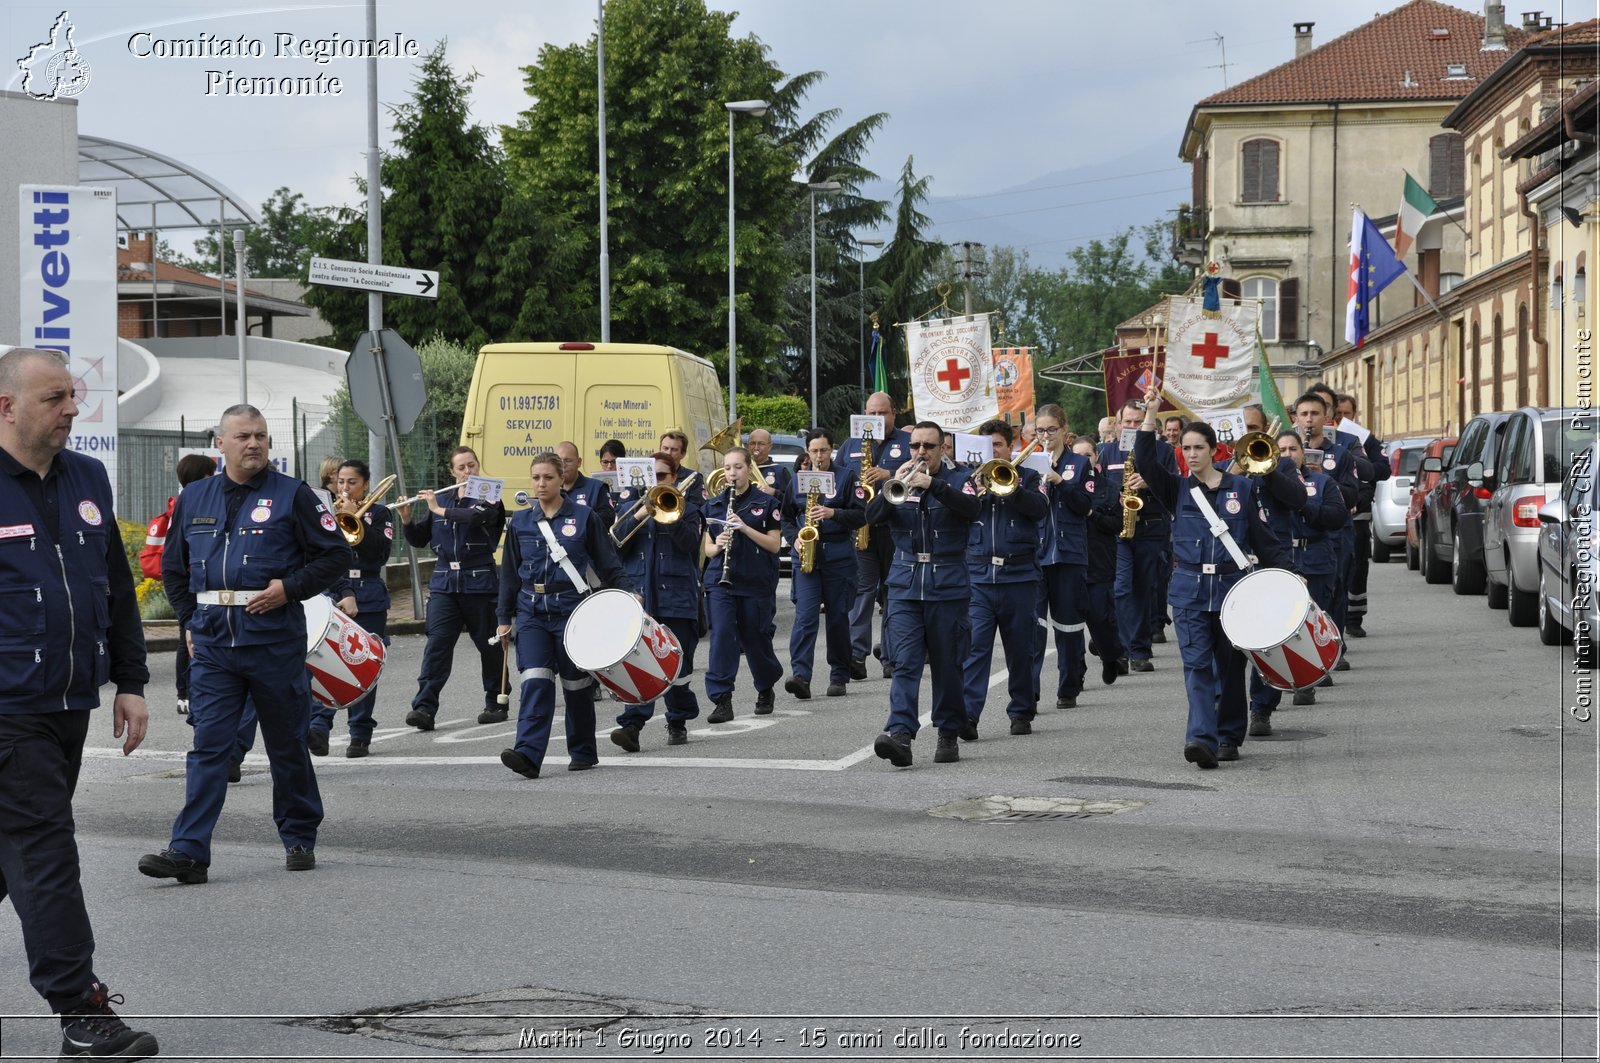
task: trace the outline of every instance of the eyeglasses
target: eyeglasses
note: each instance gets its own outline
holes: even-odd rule
[[[909,449],[914,450],[933,450],[938,449],[943,445],[940,443],[922,443],[914,442],[909,445]]]
[[[1039,434],[1056,434],[1062,431],[1063,429],[1059,427],[1046,427],[1036,426],[1034,431]]]

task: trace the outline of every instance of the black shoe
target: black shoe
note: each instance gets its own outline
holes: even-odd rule
[[[313,850],[303,845],[297,845],[286,850],[285,866],[288,871],[308,871],[315,867],[315,855]]]
[[[1330,673],[1324,677],[1315,685],[1319,687],[1330,687],[1334,686],[1334,682]]]
[[[850,678],[853,680],[864,680],[868,677],[865,659],[852,659],[850,667]]]
[[[687,744],[688,740],[686,723],[680,722],[668,722],[667,727],[667,744],[670,746]]]
[[[532,763],[527,757],[514,749],[504,749],[500,756],[502,764],[513,771],[529,779],[539,779],[539,768]]]
[[[313,729],[308,732],[307,747],[312,756],[327,756],[329,752],[329,738],[328,733],[317,729]]]
[[[1125,676],[1129,674],[1131,667],[1129,659],[1125,657],[1121,657],[1117,661],[1118,675]]]
[[[1215,769],[1218,765],[1217,755],[1201,742],[1191,742],[1186,744],[1183,751],[1184,759],[1188,762],[1196,764],[1202,769]]]
[[[229,765],[228,778],[229,783],[239,783],[242,779],[242,766],[241,762],[231,761]]]
[[[635,753],[641,751],[638,739],[640,730],[637,726],[629,725],[624,725],[618,727],[611,732],[609,740],[626,752]]]
[[[809,680],[793,677],[785,682],[784,687],[787,692],[792,694],[799,700],[808,700],[812,697]],[[760,713],[760,703],[758,699],[757,713]]]
[[[969,721],[962,726],[958,732],[958,736],[961,740],[970,742],[979,740],[979,733],[976,723]]]
[[[1099,657],[1099,652],[1097,644],[1093,638],[1090,638],[1087,643],[1087,653],[1092,656]]]
[[[142,856],[138,862],[138,870],[146,876],[156,878],[172,878],[183,884],[203,884],[207,882],[209,865],[189,857],[176,849],[168,848],[159,853]]]
[[[61,1013],[62,1039],[61,1056],[113,1057],[130,1060],[144,1059],[157,1055],[159,1050],[156,1038],[151,1033],[131,1030],[116,1014],[110,1005],[124,1003],[121,995],[111,995],[104,985],[96,983],[82,999],[69,1006]]]
[[[933,758],[935,763],[950,763],[960,761],[959,745],[956,736],[939,735],[935,753]]]
[[[734,717],[731,694],[726,694],[713,700],[714,707],[712,712],[706,717],[707,723],[716,724],[731,721]]]
[[[506,722],[508,718],[508,710],[504,708],[486,708],[477,716],[477,723],[481,725]]]
[[[1341,656],[1334,668],[1335,671],[1347,671],[1351,670],[1351,666],[1347,657]]]
[[[370,752],[370,742],[365,740],[350,739],[345,755],[347,759],[357,759],[367,757]]]
[[[180,715],[189,715],[189,699],[180,697],[177,701],[177,713]]]
[[[773,712],[775,702],[773,689],[770,688],[758,691],[754,709],[754,715],[767,715]],[[809,699],[809,683],[807,683],[805,696]]]
[[[574,760],[569,762],[566,770],[570,772],[579,772],[589,770],[594,768],[598,765],[598,760]]]
[[[1294,692],[1292,703],[1296,706],[1309,706],[1317,704],[1315,687],[1313,688]]]
[[[1032,733],[1031,721],[1025,718],[1018,717],[1011,720],[1010,727],[1010,734],[1014,736],[1024,735],[1028,735]]]
[[[1240,759],[1240,754],[1238,746],[1227,743],[1220,743],[1216,757],[1216,761],[1236,761]]]
[[[1123,673],[1121,663],[1116,659],[1108,657],[1102,660],[1102,680],[1105,685],[1112,685],[1118,676]]]
[[[1251,737],[1267,737],[1273,735],[1269,714],[1263,713],[1250,713],[1247,735]]]
[[[405,720],[406,725],[418,728],[420,731],[431,732],[434,728],[434,715],[415,709],[409,712]]]
[[[840,697],[847,695],[847,687],[845,682],[830,682],[826,690],[826,696],[831,697]]]
[[[1349,619],[1346,626],[1345,631],[1346,636],[1353,638],[1363,638],[1368,637],[1360,620],[1353,619]]]
[[[1077,707],[1076,697],[1067,697],[1065,698],[1059,698],[1055,707],[1059,710],[1071,709]]]
[[[1129,669],[1134,672],[1154,672],[1152,661],[1148,659],[1131,659],[1129,662]]]
[[[1153,644],[1164,644],[1168,642],[1164,629],[1153,632],[1151,640]]]
[[[873,748],[876,756],[888,760],[895,767],[907,767],[912,765],[913,757],[909,736],[899,732],[892,733],[884,732],[875,740]]]

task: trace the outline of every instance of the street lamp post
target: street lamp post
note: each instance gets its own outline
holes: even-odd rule
[[[730,424],[736,418],[736,373],[735,248],[735,179],[734,156],[734,114],[739,113],[760,117],[769,110],[769,104],[761,99],[725,102],[729,117],[728,199],[728,380]]]
[[[867,347],[866,334],[866,316],[864,298],[864,252],[858,256],[858,286],[859,316],[858,329],[860,345],[859,365],[860,387],[864,399],[867,393],[866,356]],[[882,247],[885,241],[880,237],[862,237],[857,242],[863,249],[867,247]]]
[[[817,343],[817,293],[816,270],[816,193],[837,193],[844,187],[837,181],[808,182],[811,202],[810,263],[811,304],[810,311],[810,421],[812,429],[818,426],[818,366]]]

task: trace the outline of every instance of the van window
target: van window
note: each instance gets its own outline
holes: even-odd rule
[[[1568,413],[1548,417],[1543,423],[1543,483],[1550,484],[1563,482],[1575,455],[1593,442],[1595,433],[1594,421],[1586,418],[1579,418],[1579,425],[1574,425],[1575,418]]]
[[[1523,484],[1532,481],[1533,441],[1530,418],[1524,415],[1516,415],[1507,422],[1505,441],[1498,464],[1497,477],[1499,484]]]

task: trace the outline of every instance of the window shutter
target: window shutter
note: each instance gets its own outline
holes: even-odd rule
[[[1459,134],[1447,133],[1431,137],[1429,143],[1430,166],[1429,173],[1429,194],[1437,200],[1464,194],[1465,174],[1464,141]]]
[[[1238,300],[1242,298],[1242,291],[1240,282],[1235,279],[1228,278],[1223,280],[1221,287],[1221,297],[1229,299]]]
[[[1261,147],[1261,155],[1260,202],[1279,202],[1279,145],[1272,141],[1263,141]]]
[[[1280,342],[1298,341],[1298,278],[1291,277],[1280,280],[1279,291],[1278,337]]]
[[[1260,141],[1251,141],[1243,145],[1242,168],[1242,191],[1241,198],[1244,203],[1260,202]]]

